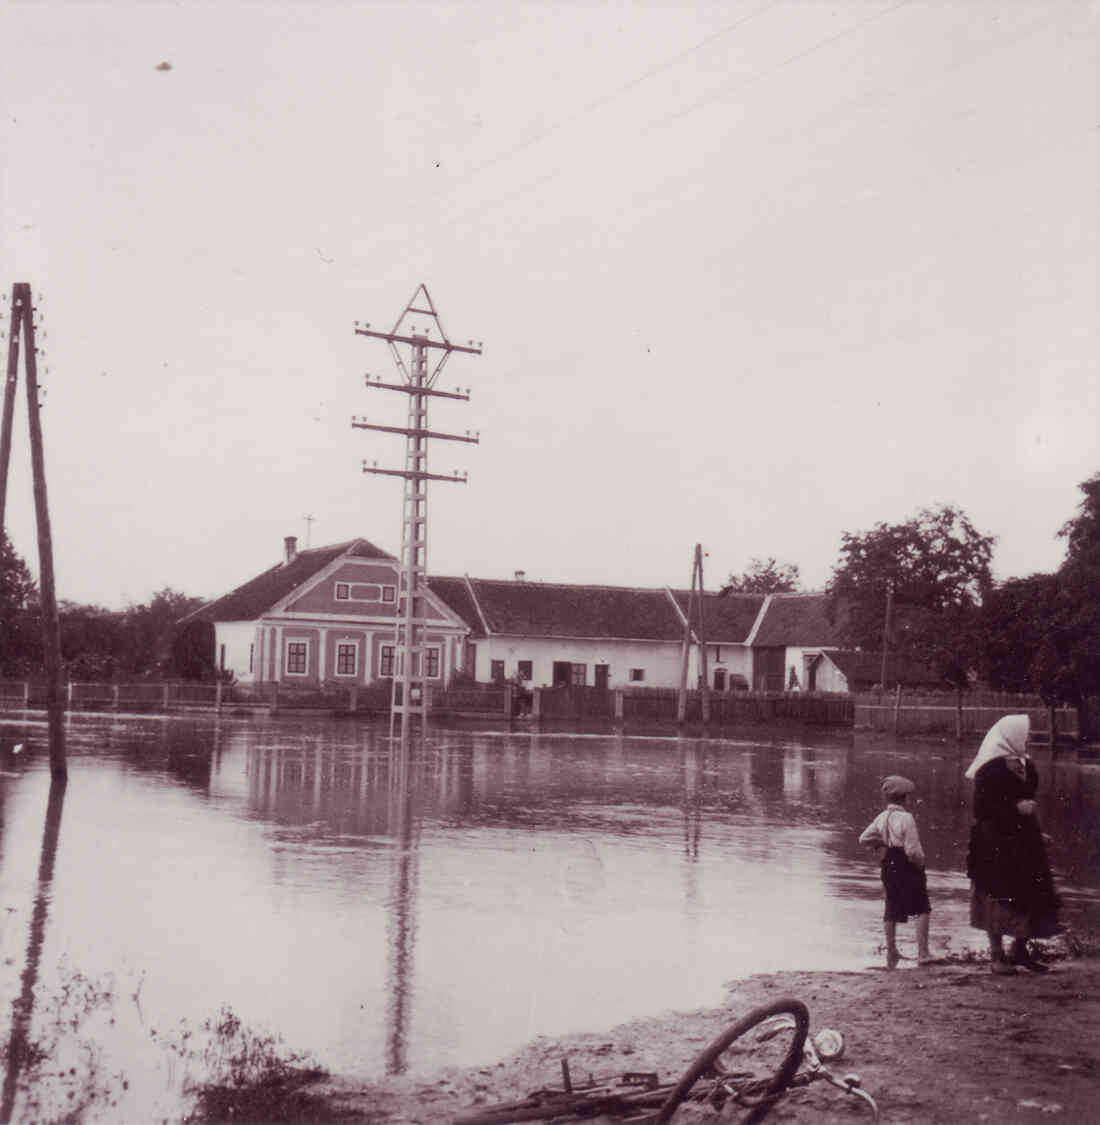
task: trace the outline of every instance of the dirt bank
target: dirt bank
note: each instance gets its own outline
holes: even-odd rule
[[[538,1040],[509,1058],[486,1068],[440,1072],[429,1079],[390,1078],[370,1087],[330,1078],[310,1091],[309,1105],[285,1119],[402,1125],[444,1123],[473,1106],[521,1097],[533,1088],[560,1084],[560,1059],[567,1054],[574,1075],[620,1073],[627,1070],[655,1070],[669,1082],[722,1029],[753,1006],[787,995],[802,999],[811,1011],[811,1032],[828,1026],[842,1030],[848,1048],[836,1071],[857,1072],[880,1105],[882,1123],[931,1123],[1045,1121],[1092,1123],[1100,1119],[1100,959],[1058,960],[1049,974],[996,977],[983,962],[848,973],[792,972],[759,976],[730,985],[727,1003],[719,1008],[660,1015],[631,1022],[602,1033]],[[862,1104],[821,1082],[790,1094],[766,1120],[798,1125],[871,1122],[871,1112]]]

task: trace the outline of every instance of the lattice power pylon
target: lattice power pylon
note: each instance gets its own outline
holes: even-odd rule
[[[420,715],[422,722],[428,707],[427,680],[429,676],[424,638],[426,619],[428,518],[427,487],[429,481],[466,482],[467,474],[437,475],[428,471],[428,443],[432,438],[478,444],[478,435],[440,433],[428,429],[428,402],[432,397],[469,401],[469,390],[444,391],[436,387],[439,374],[454,351],[481,355],[481,343],[455,344],[448,339],[426,287],[421,284],[391,330],[386,333],[356,322],[355,334],[387,340],[403,382],[389,383],[366,376],[366,387],[404,393],[409,397],[406,427],[378,425],[358,416],[351,421],[354,428],[401,434],[407,438],[404,469],[379,468],[377,463],[363,463],[363,472],[404,478],[401,574],[395,618],[393,689],[391,708],[391,735],[398,719],[406,731],[410,716]],[[408,348],[408,361],[402,355],[402,346]],[[415,325],[413,318],[427,318]],[[428,357],[436,357],[432,367]]]

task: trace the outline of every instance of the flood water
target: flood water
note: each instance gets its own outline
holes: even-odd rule
[[[180,1046],[200,1042],[202,1024],[226,1005],[249,1027],[269,1031],[334,1072],[364,1077],[494,1061],[536,1036],[602,1030],[633,1016],[720,1002],[725,982],[765,970],[862,968],[880,962],[882,899],[877,864],[856,838],[880,807],[878,784],[884,773],[903,773],[918,783],[915,811],[928,857],[935,949],[980,948],[982,935],[968,929],[965,864],[969,789],[961,774],[974,748],[837,735],[693,739],[434,730],[403,759],[380,726],[333,720],[195,719],[74,716],[68,724],[69,784],[51,799],[44,724],[0,723],[0,1000],[5,1030],[24,1013],[37,1040],[61,1036],[120,1103],[95,1119],[146,1120],[178,1112],[180,1078],[201,1076],[203,1060]],[[1096,927],[1100,913],[1100,766],[1040,755],[1041,810],[1068,922]],[[3,1093],[10,1109],[16,1095],[10,1074]]]

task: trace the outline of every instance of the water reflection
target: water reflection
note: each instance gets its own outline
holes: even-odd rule
[[[31,1057],[29,1035],[33,1013],[51,894],[67,782],[65,773],[51,779],[42,840],[35,898],[29,931],[19,994],[12,1004],[12,1015],[7,1044],[5,1075],[0,1100],[0,1122],[11,1122],[20,1073]]]
[[[392,755],[388,795],[390,828],[394,843],[394,857],[390,897],[388,992],[388,1025],[386,1035],[386,1073],[403,1074],[408,1067],[408,1046],[413,984],[414,955],[416,939],[417,842],[413,749],[418,744],[420,765],[424,764],[424,728],[412,735],[406,722],[402,727],[401,738]]]
[[[63,845],[47,869],[41,823],[47,777],[42,753],[1,777],[0,906],[32,901],[31,929],[43,901],[37,987],[49,984],[63,955],[82,972],[143,974],[142,1009],[149,1024],[203,1019],[227,1003],[249,1024],[281,1033],[291,1048],[312,1050],[332,1071],[359,1074],[422,1072],[443,1064],[491,1062],[537,1035],[601,1029],[636,1015],[718,1001],[723,983],[736,976],[783,968],[860,968],[872,962],[881,937],[881,892],[876,864],[856,838],[880,806],[881,776],[902,771],[918,784],[914,809],[929,858],[934,940],[950,936],[956,948],[969,941],[964,863],[970,792],[961,775],[971,750],[847,737],[695,739],[431,731],[395,745],[382,727],[282,718],[273,722],[82,720],[69,728],[70,772]],[[1100,768],[1041,758],[1041,808],[1054,862],[1074,918],[1095,916],[1100,875]]]

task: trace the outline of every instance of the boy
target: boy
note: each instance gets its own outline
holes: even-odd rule
[[[898,922],[907,922],[910,915],[915,915],[918,950],[917,964],[924,966],[935,962],[929,950],[930,905],[926,884],[925,859],[914,817],[906,807],[906,796],[915,789],[914,782],[893,774],[882,781],[882,794],[887,803],[886,807],[860,835],[859,842],[885,849],[881,861],[881,877],[885,892],[884,931],[886,940],[887,969],[895,969],[901,956],[896,943],[896,927]]]

